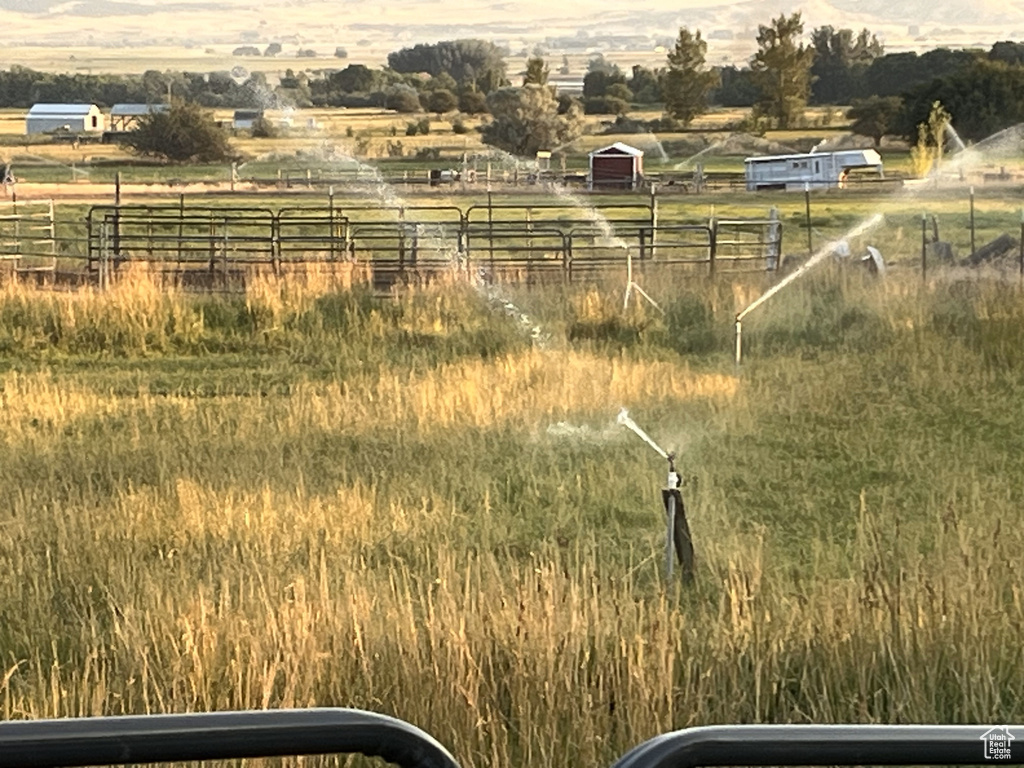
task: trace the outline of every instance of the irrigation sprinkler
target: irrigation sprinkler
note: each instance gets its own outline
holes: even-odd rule
[[[869,231],[881,223],[885,219],[881,213],[875,215],[853,228],[840,239],[829,243],[810,258],[796,270],[787,276],[740,312],[736,315],[735,328],[736,341],[735,356],[736,365],[741,364],[742,354],[742,322],[746,316],[763,304],[788,285],[794,282],[813,268],[827,257],[841,248],[842,244]]]
[[[650,295],[645,292],[634,280],[633,275],[633,270],[632,251],[627,245],[623,245],[626,254],[627,276],[627,284],[624,295],[623,311],[627,310],[632,291],[636,291],[654,307],[664,314],[664,311]]]
[[[661,492],[666,514],[666,548],[665,561],[666,583],[672,579],[674,570],[673,551],[678,559],[684,582],[691,583],[694,577],[694,550],[687,520],[685,506],[681,493],[682,480],[674,465],[675,454],[666,452],[642,429],[629,417],[627,409],[623,408],[618,415],[617,422],[632,431],[669,463],[666,485]]]

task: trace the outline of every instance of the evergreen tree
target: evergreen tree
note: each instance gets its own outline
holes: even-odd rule
[[[759,89],[760,97],[755,107],[755,114],[773,119],[781,129],[787,128],[795,124],[802,115],[810,94],[811,80],[811,68],[814,58],[814,49],[798,42],[804,28],[801,16],[798,12],[789,17],[781,15],[767,26],[760,25],[757,40],[759,49],[751,61],[751,68],[755,83]]]
[[[709,94],[720,83],[718,73],[706,68],[707,43],[702,38],[699,30],[694,34],[684,27],[679,32],[674,48],[668,55],[668,68],[664,76],[661,88],[667,114],[687,125],[697,116],[707,111]]]

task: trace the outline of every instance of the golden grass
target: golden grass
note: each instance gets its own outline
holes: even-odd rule
[[[1014,485],[1016,455],[997,440],[1018,387],[1012,368],[992,371],[960,337],[940,337],[930,301],[945,288],[895,276],[857,307],[875,313],[895,341],[869,356],[845,349],[822,363],[766,352],[738,377],[729,364],[596,346],[510,351],[412,365],[390,362],[326,377],[296,361],[285,364],[288,386],[198,395],[139,376],[142,362],[175,362],[150,352],[126,361],[115,383],[60,363],[0,373],[0,568],[14,577],[0,581],[0,712],[6,718],[303,706],[360,706],[408,719],[439,737],[467,768],[512,768],[529,763],[602,765],[658,731],[717,722],[975,722],[1019,718],[1024,612],[1017,559],[1024,537]],[[556,442],[543,436],[547,423],[609,421],[622,405],[715,437],[684,457],[698,484],[685,489],[700,561],[697,587],[682,592],[660,585],[661,524],[649,450]],[[104,294],[55,295],[7,286],[0,298],[6,317],[50,316],[144,337],[173,316],[185,332],[205,318],[192,299],[156,289],[140,275]],[[384,344],[441,341],[484,319],[465,312],[466,294],[451,285],[412,293],[390,314],[374,309],[357,329]],[[327,284],[261,280],[233,305],[264,319],[253,335],[279,333],[332,294]],[[1016,323],[1021,303],[1007,288],[942,307],[961,323]],[[622,294],[594,290],[568,296],[574,318],[606,320]],[[800,333],[805,295],[796,286],[778,324]],[[212,378],[222,356],[206,353],[180,359]],[[897,480],[844,481],[873,461]],[[239,364],[266,372],[266,361],[254,354]],[[765,337],[773,326],[768,315],[750,330]],[[117,369],[118,360],[96,355],[88,360]]]

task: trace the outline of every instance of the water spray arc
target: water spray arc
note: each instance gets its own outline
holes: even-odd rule
[[[666,514],[666,545],[665,562],[666,582],[673,577],[674,562],[673,551],[678,559],[684,581],[688,583],[692,582],[694,577],[694,551],[681,492],[682,481],[674,463],[675,455],[664,450],[628,415],[627,409],[623,408],[618,415],[617,423],[631,430],[669,463],[666,485],[662,490],[662,498]]]
[[[876,214],[849,231],[841,238],[831,242],[817,252],[797,269],[771,288],[736,315],[735,324],[735,361],[738,366],[741,362],[742,356],[742,322],[746,316],[763,304],[784,288],[797,280],[832,254],[838,251],[848,240],[862,235],[875,228],[884,221],[884,215]]]

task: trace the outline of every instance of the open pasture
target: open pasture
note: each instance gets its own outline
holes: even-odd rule
[[[471,284],[452,282],[386,300],[308,283],[260,281],[238,296],[186,296],[128,278],[105,293],[38,292],[8,283],[0,292],[0,562],[8,576],[0,585],[0,707],[4,717],[320,705],[362,706],[406,718],[435,734],[468,765],[603,764],[644,738],[675,727],[718,722],[1011,722],[1024,716],[1021,594],[1024,299],[1016,280],[981,279],[968,271],[892,272],[881,281],[848,267],[825,265],[748,320],[746,365],[731,365],[731,317],[768,286],[763,276],[646,285],[665,313],[639,302],[622,309],[622,280],[584,286],[504,289],[501,295],[544,330],[548,346],[537,349],[503,308]],[[696,584],[689,590],[661,583],[663,461],[613,420],[622,406],[678,458],[699,560]]]

